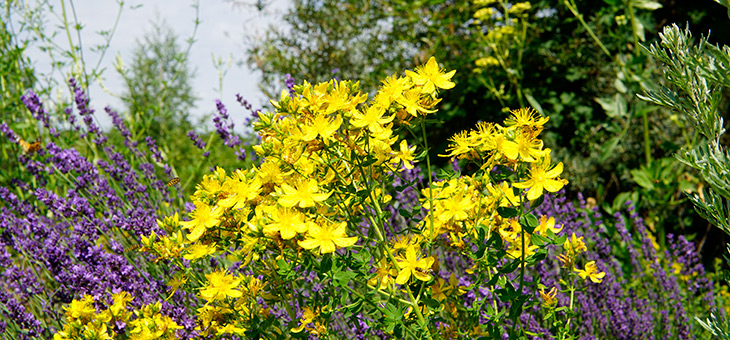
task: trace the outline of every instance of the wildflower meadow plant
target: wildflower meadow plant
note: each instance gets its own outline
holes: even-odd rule
[[[443,156],[473,162],[478,170],[471,175],[447,173],[435,180],[429,168],[417,204],[393,205],[391,191],[396,181],[400,192],[420,181],[410,171],[420,159],[429,164],[428,145],[411,145],[405,137],[423,133],[424,120],[436,111],[440,92],[455,86],[450,80],[455,71],[445,72],[432,57],[425,65],[385,79],[372,101],[359,91],[357,82],[332,80],[326,83],[294,85],[295,95],[284,89],[273,113],[261,113],[254,127],[262,141],[253,148],[263,160],[259,166],[227,172],[220,168],[200,181],[191,199],[196,207],[184,221],[176,214],[161,222],[164,233],[153,232],[142,237],[143,251],[178,265],[174,294],[193,293],[200,299],[195,307],[196,331],[203,337],[230,336],[272,339],[295,337],[424,338],[526,337],[525,310],[539,305],[537,280],[529,280],[526,271],[544,259],[551,243],[565,246],[564,262],[584,264],[582,239],[556,235],[561,230],[531,212],[542,200],[543,194],[560,190],[568,181],[561,178],[562,163],[554,164],[538,137],[548,119],[529,109],[514,110],[504,124],[480,123],[475,129],[458,133]],[[566,276],[599,283],[604,276],[600,262],[587,262],[579,268],[567,267]]]

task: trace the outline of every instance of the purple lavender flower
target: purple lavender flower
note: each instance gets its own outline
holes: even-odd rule
[[[241,144],[240,137],[234,134],[233,131],[234,124],[231,120],[224,105],[220,100],[216,100],[217,114],[214,114],[214,119],[213,119],[216,130],[226,146],[232,148]]]
[[[0,318],[4,319],[3,329],[12,331],[19,338],[49,338],[58,326],[54,320],[63,319],[61,306],[88,293],[98,300],[109,302],[110,294],[123,290],[134,295],[133,306],[165,300],[167,287],[163,283],[165,275],[152,275],[146,267],[152,265],[145,257],[129,248],[138,245],[140,236],[153,232],[164,234],[156,225],[160,203],[172,203],[163,183],[154,177],[155,166],[143,159],[133,159],[144,156],[144,152],[123,153],[107,145],[95,155],[98,160],[93,162],[76,150],[64,148],[52,140],[32,158],[22,154],[17,157],[24,170],[20,173],[32,173],[38,180],[57,176],[59,185],[47,186],[48,181],[40,180],[29,183],[17,178],[12,179],[13,186],[28,194],[20,198],[8,188],[0,186],[0,292]],[[163,311],[186,328],[177,335],[193,338],[195,323],[185,305],[196,305],[195,297],[180,293],[163,303]],[[90,133],[97,145],[102,145],[107,138],[93,121],[86,94],[71,79],[70,84],[74,90],[76,106],[86,125],[83,134]],[[36,119],[44,120],[42,104],[30,93],[25,100]],[[117,129],[129,141],[130,134],[116,113],[107,108]],[[17,137],[7,124],[0,122],[0,131],[10,142],[17,143]],[[155,161],[163,161],[153,139],[146,139],[147,148]],[[124,144],[133,152],[137,145],[130,142]],[[73,117],[69,108],[66,115]],[[169,166],[164,166],[165,171],[170,172]]]
[[[583,236],[589,251],[583,255],[588,260],[597,261],[598,269],[607,273],[601,284],[584,282],[584,290],[575,293],[575,304],[578,315],[578,338],[583,339],[607,338],[624,339],[649,338],[676,339],[692,339],[690,319],[691,313],[684,306],[697,306],[698,311],[705,311],[695,303],[687,299],[687,293],[705,299],[712,294],[711,284],[704,280],[699,280],[695,283],[688,279],[686,284],[672,271],[668,271],[669,261],[686,264],[687,273],[705,273],[692,246],[680,240],[663,254],[656,250],[641,217],[637,214],[630,202],[627,206],[628,220],[624,213],[618,212],[608,218],[599,213],[597,209],[589,210],[585,208],[585,202],[579,194],[579,208],[560,196],[548,195],[542,205],[537,208],[537,213],[555,217],[557,223],[565,226],[561,234],[569,235],[575,232],[579,236]],[[537,275],[545,285],[561,288],[558,261],[539,263]],[[567,296],[559,296],[559,305],[566,306],[569,302]],[[554,249],[549,257],[554,259],[558,249]]]
[[[26,107],[30,112],[32,117],[37,120],[41,122],[45,128],[49,130],[50,134],[55,137],[59,137],[59,134],[54,126],[51,125],[50,121],[50,117],[44,108],[43,104],[37,94],[32,91],[28,91],[28,93],[20,97]]]
[[[199,149],[203,150],[206,146],[206,144],[198,134],[191,130],[187,134],[187,135],[193,142],[195,146]]]
[[[294,96],[296,92],[295,92],[294,88],[295,82],[291,74],[287,73],[285,76],[285,85],[288,91],[291,96]]]

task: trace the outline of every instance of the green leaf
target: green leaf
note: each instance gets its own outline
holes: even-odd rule
[[[332,261],[331,254],[325,254],[320,263],[319,272],[320,274],[324,274],[329,272],[331,270],[332,266]]]
[[[363,300],[358,299],[358,300],[348,307],[348,311],[354,314],[360,313],[362,311],[363,307]]]
[[[489,286],[494,286],[497,282],[500,276],[498,275],[493,275],[491,279],[488,281],[486,285]]]
[[[541,236],[537,234],[532,234],[530,235],[531,243],[541,247],[545,242],[545,239]]]
[[[509,317],[512,318],[519,316],[522,312],[524,303],[526,302],[529,297],[524,295],[519,295],[513,302],[511,306],[510,307]]]
[[[520,260],[516,259],[504,266],[499,269],[499,272],[502,273],[506,274],[514,272],[519,266],[520,262]]]
[[[371,165],[376,163],[378,160],[377,158],[369,154],[368,154],[365,161],[360,164],[363,167],[367,167]]]
[[[287,261],[283,259],[279,259],[278,261],[277,259],[277,265],[278,267],[277,272],[279,275],[286,276],[291,270],[291,266]]]
[[[621,139],[620,136],[615,136],[601,146],[601,154],[600,161],[602,162],[606,160],[610,155],[612,155],[614,150],[617,146]]]
[[[617,78],[614,81],[614,86],[618,92],[626,94],[628,90],[623,81]]]
[[[545,116],[546,116],[545,112],[541,106],[537,101],[531,94],[529,91],[525,91],[524,94],[525,97],[529,103],[540,115]]]
[[[440,302],[437,300],[424,297],[422,300],[427,306],[432,308],[434,309],[438,309],[440,306]]]
[[[533,233],[534,229],[539,225],[539,221],[538,220],[533,214],[529,213],[527,214],[522,216],[520,220],[520,223],[523,228],[529,233]]]
[[[638,18],[634,17],[632,21],[634,26],[636,27],[636,33],[638,37],[641,42],[645,41],[645,29],[643,24]]]
[[[473,258],[477,259],[481,259],[482,258],[487,247],[487,242],[485,242],[486,233],[484,228],[478,228],[478,235],[479,247],[477,252],[475,253]]]
[[[630,171],[632,178],[637,184],[646,189],[650,190],[654,189],[654,182],[649,173],[642,166],[642,169],[635,169]]]
[[[545,196],[546,195],[541,195],[535,200],[530,203],[530,211],[532,211],[538,207],[544,202]]]
[[[338,284],[339,282],[339,286],[346,286],[352,278],[357,277],[356,273],[348,271],[341,271],[334,274],[334,279]]]
[[[520,212],[519,210],[515,208],[505,207],[498,207],[497,210],[498,214],[503,218],[512,218],[518,216],[519,216]]]
[[[604,110],[609,117],[614,118],[624,118],[627,114],[627,103],[623,96],[617,93],[613,98],[596,98],[595,100]]]
[[[359,259],[360,262],[365,263],[369,263],[370,259],[371,259],[371,255],[368,251],[367,248],[363,248],[356,254],[354,256]]]
[[[635,0],[631,2],[631,5],[636,8],[644,9],[649,10],[655,10],[664,7],[659,3],[655,1],[643,0]]]

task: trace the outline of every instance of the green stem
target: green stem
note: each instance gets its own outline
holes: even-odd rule
[[[279,276],[277,271],[274,269],[272,264],[268,261],[261,261],[264,262],[270,271],[272,273],[277,284],[272,287],[281,298],[284,299],[287,297],[281,293],[277,287],[279,287],[281,282],[283,282]],[[289,316],[292,323],[296,322],[296,314],[289,303],[282,303]]]
[[[417,316],[420,325],[423,329],[428,340],[429,339],[433,339],[429,330],[428,325],[420,310],[418,306],[418,300],[414,297],[412,292],[409,286],[405,284],[409,298],[411,301],[411,305],[415,312]]]
[[[429,198],[428,196],[429,204],[429,210],[433,210],[433,193],[430,187],[432,180],[432,175],[429,149],[428,142],[425,125],[425,117],[421,117],[420,122],[421,127],[424,146],[426,153],[427,172],[429,189]],[[432,246],[434,234],[434,219],[433,214],[429,213],[429,233],[428,254],[430,257],[432,250]]]
[[[521,226],[521,233],[520,231],[522,249],[521,247],[520,266],[520,280],[517,292],[520,295],[522,295],[522,290],[524,285],[525,263],[525,234],[524,227]],[[513,338],[515,329],[516,331],[516,326],[519,320],[519,315],[515,315],[513,318],[512,328],[510,332],[510,338]],[[518,219],[523,216],[522,206],[519,213]]]
[[[65,0],[61,1],[62,16],[64,27],[64,28],[69,45],[71,56],[75,64],[78,60],[78,58],[76,54],[76,49],[73,43],[71,35],[69,28],[69,25],[67,16],[66,11]]]
[[[636,24],[636,20],[633,7],[632,0],[627,0],[627,6],[631,22],[632,32],[633,37],[634,41],[634,52],[637,56],[640,53],[639,44],[638,34],[637,33],[638,29]]]
[[[563,2],[565,5],[580,22],[581,24],[591,37],[599,46],[601,49],[609,58],[614,59],[614,56],[610,53],[606,47],[587,24],[584,20],[582,14],[578,13],[577,7],[574,2],[574,0],[564,0]]]
[[[380,228],[384,224],[382,220],[383,213],[378,200],[376,200],[373,189],[369,181],[366,180],[365,182],[372,205],[376,211],[376,215],[380,221],[380,223],[375,222],[372,216],[367,216],[373,226],[380,243],[381,249],[389,259],[396,268],[397,266],[397,261],[386,245],[386,241],[384,236],[384,232]],[[414,310],[422,327],[426,327],[427,324],[418,306],[418,300],[414,296],[408,285],[405,285],[411,303],[409,303]],[[365,173],[362,166],[358,166],[363,177],[364,178],[368,178]],[[430,332],[426,330],[426,336],[428,339],[432,339]],[[429,169],[429,183],[431,174]],[[422,120],[422,126],[424,124]],[[431,228],[433,229],[433,223]],[[370,167],[372,170],[372,165]]]
[[[569,288],[570,292],[570,297],[569,310],[573,313],[574,301],[575,283],[571,273],[570,275],[569,273],[570,279],[570,284]],[[565,325],[564,332],[561,334],[567,334],[569,330],[570,324],[572,319],[572,315],[569,315]]]
[[[645,159],[647,166],[651,163],[652,159],[651,152],[651,147],[649,131],[648,112],[644,112],[643,117],[643,126],[644,132],[643,130],[644,143]]]

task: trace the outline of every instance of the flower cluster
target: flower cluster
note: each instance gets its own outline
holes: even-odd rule
[[[144,306],[137,310],[130,311],[128,303],[134,299],[129,293],[123,291],[112,296],[113,303],[99,311],[94,304],[93,296],[86,295],[81,299],[73,301],[65,310],[66,322],[62,330],[54,334],[53,340],[98,339],[116,339],[123,335],[127,338],[134,339],[149,339],[172,340],[177,339],[175,331],[183,328],[169,317],[161,314],[162,305],[158,302]]]
[[[560,177],[563,164],[552,165],[550,153],[537,138],[547,120],[529,109],[515,110],[504,125],[481,123],[476,130],[455,135],[446,155],[478,163],[478,173],[428,182],[419,200],[393,204],[389,194],[394,182],[414,184],[412,169],[424,154],[402,137],[416,126],[422,126],[426,115],[436,112],[439,91],[452,88],[453,71],[445,72],[433,58],[415,70],[388,77],[370,103],[354,82],[333,80],[326,83],[295,85],[293,94],[284,89],[273,113],[261,113],[254,127],[262,141],[252,148],[265,160],[257,167],[227,172],[219,168],[202,179],[191,198],[195,207],[186,221],[174,215],[158,222],[164,232],[142,236],[142,249],[161,260],[190,260],[194,266],[179,265],[180,274],[168,284],[178,291],[195,291],[206,304],[197,309],[197,332],[210,335],[306,332],[314,336],[354,334],[350,327],[340,327],[342,320],[386,320],[369,326],[366,334],[435,334],[470,328],[469,335],[506,333],[507,315],[478,303],[467,308],[461,297],[470,291],[484,293],[500,308],[522,309],[525,267],[539,261],[547,245],[566,241],[555,236],[560,230],[551,218],[538,219],[526,210],[545,193],[558,191],[568,182]],[[470,307],[489,315],[489,321],[463,317]],[[508,283],[508,274],[521,267],[518,289]],[[208,258],[219,268],[211,271],[205,268]],[[498,287],[510,286],[513,294],[504,295]],[[468,270],[464,275],[457,271],[458,266]],[[327,299],[323,296],[343,296],[339,299]]]

